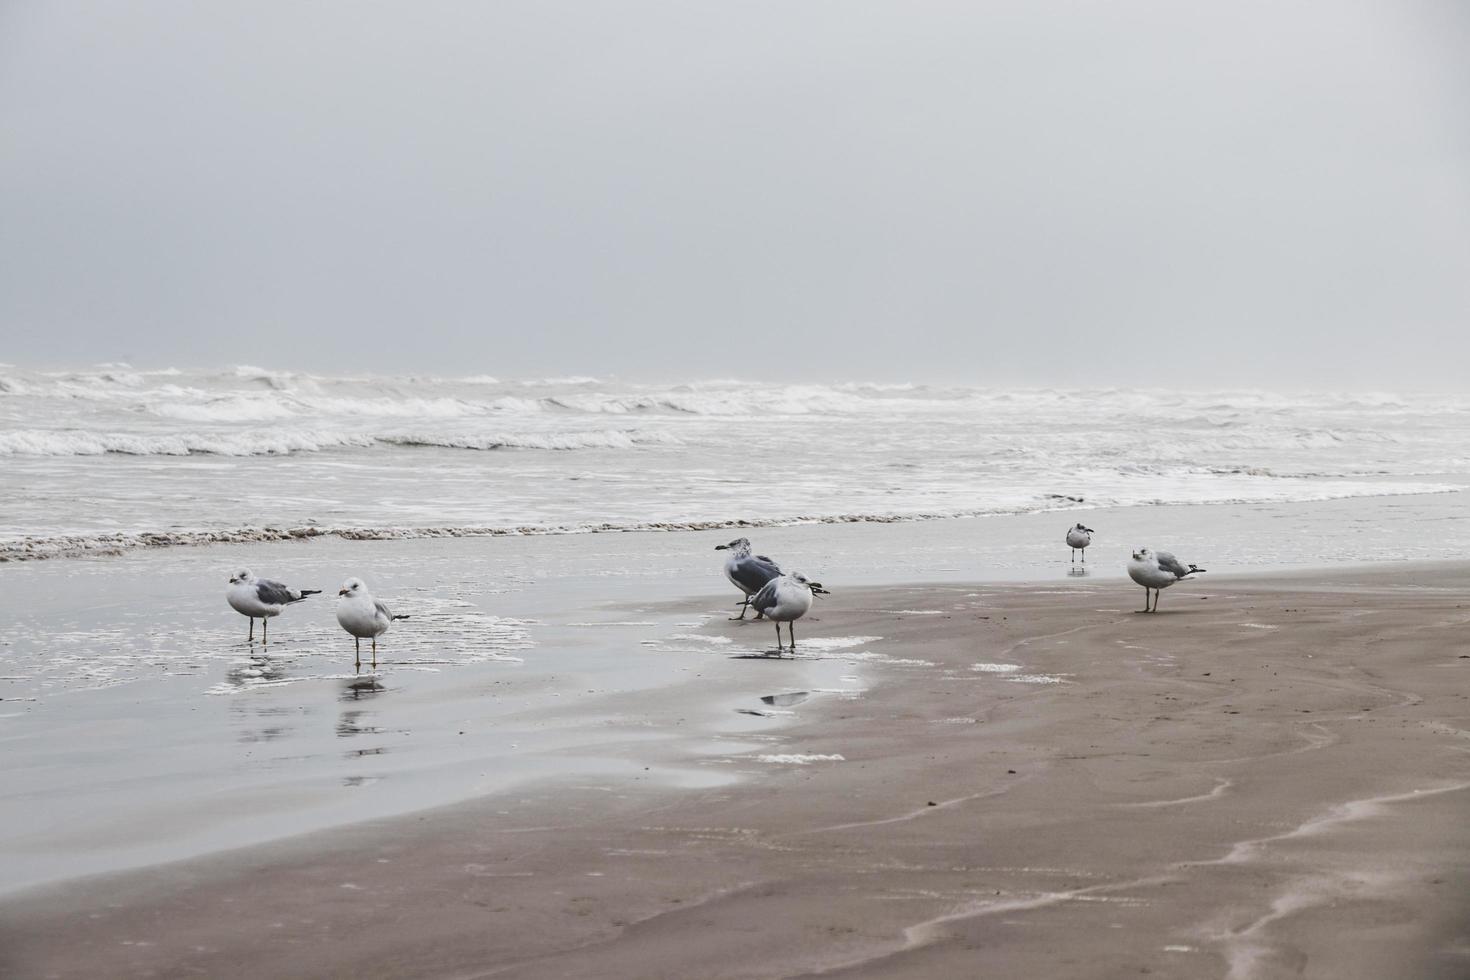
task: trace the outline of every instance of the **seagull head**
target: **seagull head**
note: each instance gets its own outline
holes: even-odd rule
[[[821,595],[830,594],[819,582],[812,582],[803,575],[795,572],[791,577],[795,583],[805,586],[815,595]]]
[[[366,590],[365,583],[360,578],[352,577],[345,580],[339,592],[339,596],[347,596],[363,594]]]
[[[243,584],[248,583],[255,578],[254,574],[248,569],[241,569],[232,574],[229,580],[230,584]]]
[[[1145,561],[1152,560],[1152,552],[1146,548],[1138,548],[1133,551],[1132,556],[1134,560]]]
[[[1078,522],[1075,529],[1079,531],[1089,534],[1095,533],[1093,530]]]
[[[748,553],[751,546],[747,538],[741,537],[724,544],[715,546],[715,550],[731,550],[737,554]]]

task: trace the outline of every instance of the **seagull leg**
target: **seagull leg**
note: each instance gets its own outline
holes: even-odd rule
[[[1150,611],[1149,607],[1150,599],[1150,592],[1149,587],[1145,586],[1145,608],[1141,611],[1146,613]]]
[[[1159,600],[1161,594],[1161,590],[1156,589],[1154,595],[1154,608],[1153,610],[1156,614]]]
[[[794,656],[796,649],[794,635],[794,620],[788,624],[788,631],[790,635],[790,642],[791,650]]]
[[[1085,549],[1082,549],[1081,558],[1081,562],[1085,564]]]
[[[1071,560],[1074,564],[1076,561],[1076,549],[1070,549]]]
[[[372,668],[376,671],[376,637],[372,637]]]
[[[359,672],[361,667],[360,660],[360,638],[355,638],[355,657],[356,655],[355,669]]]
[[[779,657],[783,649],[781,632],[780,629],[780,623],[777,621],[775,625],[778,642],[778,648],[777,653]]]
[[[248,641],[253,641],[253,627],[254,617],[249,617],[249,628]]]
[[[263,646],[268,643],[268,618],[263,617],[262,619],[263,641],[262,639]]]
[[[741,607],[741,614],[737,617],[730,617],[729,621],[743,621],[745,617],[745,614],[750,604],[750,598],[748,595]]]

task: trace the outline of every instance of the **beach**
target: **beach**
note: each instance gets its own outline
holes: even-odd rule
[[[173,784],[191,756],[161,743],[91,789],[36,786],[35,764],[11,774],[56,825],[89,811],[70,839],[62,825],[6,841],[7,854],[66,857],[0,897],[6,976],[123,976],[1019,976],[1448,977],[1466,974],[1470,836],[1462,819],[1470,786],[1466,565],[1457,563],[1357,563],[1322,569],[1208,575],[1165,591],[1158,615],[1140,615],[1140,591],[1112,567],[1078,578],[1062,560],[1044,581],[1020,573],[967,580],[957,562],[931,582],[836,585],[832,572],[873,542],[841,540],[848,528],[789,531],[823,537],[831,597],[798,626],[799,658],[776,660],[766,624],[725,622],[731,596],[715,588],[649,594],[644,578],[597,575],[595,592],[643,597],[600,606],[538,546],[536,570],[562,602],[584,591],[574,622],[633,623],[592,628],[516,607],[530,646],[432,673],[385,667],[375,692],[286,656],[303,681],[188,701],[229,705],[221,744],[200,724],[188,805],[150,802],[146,758],[167,760]],[[5,573],[46,595],[51,575],[75,584],[115,572],[126,559],[30,563]],[[608,549],[669,550],[675,580],[699,534],[584,537]],[[580,629],[596,633],[592,655],[571,675],[536,664]],[[171,549],[134,560],[199,569],[239,550]],[[464,559],[484,542],[429,542],[437,568],[482,569]],[[260,546],[259,558],[338,559],[317,542]],[[80,736],[71,740],[70,784],[88,782]],[[475,604],[517,606],[513,588]],[[296,608],[272,632],[288,643]],[[188,729],[159,709],[163,732]],[[423,559],[397,551],[402,575]],[[143,698],[136,681],[107,691]],[[402,550],[405,542],[337,545]],[[208,677],[174,679],[197,693]],[[140,740],[113,722],[111,740]]]
[[[0,27],[0,980],[774,980],[778,978],[1316,980],[1470,979],[1470,479],[1470,143],[1464,69],[1470,22],[1460,4],[828,4],[172,4],[7,4]]]
[[[879,976],[1458,976],[1466,973],[1464,793],[1464,527],[1466,416],[1458,397],[772,384],[316,375],[241,367],[225,371],[6,371],[0,488],[13,504],[0,527],[0,785],[0,973],[9,976],[459,976],[784,977],[815,973]],[[832,591],[794,626],[799,655],[779,657],[769,623],[740,622],[719,546],[738,538]],[[334,614],[337,589],[352,575],[402,615],[361,668]],[[263,638],[223,598],[243,570],[322,593],[285,608]],[[1123,569],[1137,547],[1171,551],[1209,571],[1165,591],[1152,617]],[[1097,532],[1076,562],[1063,532],[1079,520]]]

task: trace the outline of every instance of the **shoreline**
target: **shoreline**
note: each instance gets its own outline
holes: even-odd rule
[[[1062,494],[1044,495],[1068,503],[1024,509],[980,509],[953,512],[859,513],[761,519],[751,518],[551,524],[376,527],[297,525],[158,531],[80,533],[71,532],[0,539],[0,564],[73,559],[120,557],[136,551],[315,540],[319,538],[362,542],[554,537],[580,535],[700,532],[718,530],[758,530],[851,525],[891,525],[1033,517],[1050,515],[1185,508],[1215,508],[1316,505],[1343,502],[1385,502],[1400,498],[1429,497],[1465,493],[1470,487],[1459,475],[1431,475],[1418,478],[1443,480],[1441,488],[1388,491],[1375,494],[1332,495],[1285,500],[1251,499],[1093,504]]]
[[[851,590],[828,601],[802,638],[834,632],[878,636],[859,663],[877,684],[857,699],[814,701],[777,720],[779,755],[809,762],[758,763],[759,743],[722,765],[759,778],[684,791],[621,782],[525,786],[491,797],[154,868],[0,896],[12,963],[70,976],[106,948],[126,975],[190,968],[216,975],[619,976],[796,976],[807,970],[846,976],[969,976],[979,966],[1009,975],[1090,976],[1143,966],[1173,976],[1256,975],[1310,959],[1317,971],[1345,977],[1462,976],[1468,944],[1456,911],[1470,892],[1470,835],[1459,818],[1470,783],[1470,706],[1449,678],[1470,661],[1460,655],[1470,563],[1304,573],[1254,584],[1224,578],[1173,588],[1158,617],[1133,616],[1114,582],[1045,591],[997,583]],[[77,945],[58,942],[68,922],[90,909],[100,916]],[[354,930],[390,915],[393,928],[359,940]],[[650,743],[695,761],[686,741]],[[240,948],[261,933],[282,937],[267,948]]]
[[[0,641],[9,668],[0,679],[0,736],[20,747],[0,769],[11,790],[0,802],[0,853],[10,854],[0,892],[34,882],[168,860],[470,800],[505,784],[621,766],[598,761],[607,733],[679,741],[689,726],[717,725],[726,707],[698,708],[652,725],[611,710],[618,699],[679,691],[694,673],[721,678],[751,698],[773,692],[742,687],[749,675],[720,662],[731,649],[687,638],[691,628],[729,614],[730,595],[711,550],[725,535],[707,532],[416,541],[318,541],[310,549],[275,543],[142,552],[119,557],[0,566],[16,614]],[[1323,577],[1340,585],[1349,575],[1412,574],[1459,566],[1422,558],[1291,565],[1279,559],[1314,546],[1342,527],[1388,516],[1378,540],[1348,539],[1365,556],[1443,528],[1445,508],[1383,510],[1349,501],[1317,506],[1099,511],[1109,529],[1086,568],[1066,561],[1066,549],[1041,546],[1056,514],[923,524],[814,526],[768,529],[756,545],[843,592],[879,589],[896,623],[906,597],[954,587],[990,589],[1017,582],[1067,595],[1102,587],[1127,607],[1137,598],[1117,554],[1144,527],[1209,567],[1197,587],[1209,591]],[[328,602],[308,601],[273,624],[270,651],[243,643],[243,622],[216,594],[225,571],[244,564],[303,586],[327,588],[347,573],[366,574],[378,593],[415,616],[388,637],[381,679],[361,688]],[[765,630],[739,631],[717,638],[759,651],[771,644]],[[1275,564],[1250,551],[1260,541],[1278,550]],[[1169,590],[1164,609],[1178,601],[1182,586]],[[146,829],[171,827],[158,844]],[[237,815],[260,805],[265,812],[249,820]]]

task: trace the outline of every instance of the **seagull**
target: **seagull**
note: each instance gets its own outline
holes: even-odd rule
[[[1146,548],[1141,548],[1134,551],[1127,567],[1128,574],[1134,582],[1144,587],[1146,592],[1145,612],[1157,612],[1159,591],[1193,575],[1207,571],[1192,564],[1186,567],[1169,552],[1153,552]],[[1152,610],[1148,609],[1150,588],[1154,590]]]
[[[388,631],[393,621],[407,619],[409,615],[395,615],[383,601],[374,599],[360,578],[352,577],[346,580],[339,592],[336,613],[337,619],[342,628],[355,637],[356,651],[356,668],[360,671],[360,639],[372,638],[372,667],[376,669],[376,637]]]
[[[1091,535],[1096,532],[1080,523],[1079,523],[1068,530],[1065,540],[1069,548],[1073,550],[1072,561],[1076,563],[1077,557],[1076,553],[1079,549],[1083,552],[1082,560],[1085,564],[1085,549],[1091,544]]]
[[[724,571],[728,579],[746,595],[740,616],[729,618],[733,621],[744,620],[746,611],[751,604],[751,598],[769,582],[783,573],[773,560],[765,556],[751,554],[751,546],[749,540],[742,537],[725,544],[716,546],[715,550],[727,550],[731,553],[726,557]],[[764,618],[758,609],[757,619]]]
[[[791,651],[795,653],[794,621],[805,615],[811,609],[816,594],[830,594],[820,583],[810,582],[804,575],[793,573],[775,577],[763,586],[750,600],[755,609],[775,621],[778,640],[778,657],[782,649],[780,623],[787,622],[791,640]]]
[[[279,615],[284,607],[312,595],[319,594],[321,590],[300,590],[292,589],[277,581],[257,578],[249,569],[241,569],[230,577],[226,595],[229,605],[238,612],[249,617],[250,625],[248,640],[253,640],[253,624],[255,618],[262,618],[263,643],[267,642],[267,626],[269,618]]]

